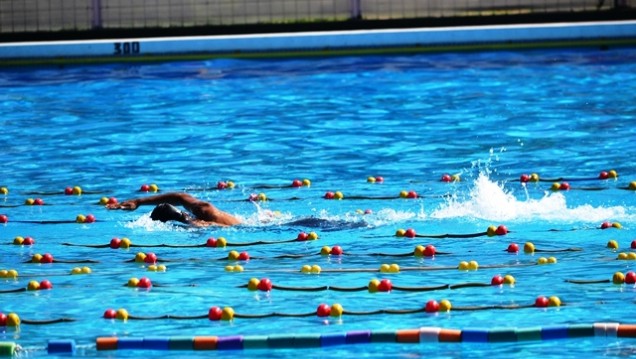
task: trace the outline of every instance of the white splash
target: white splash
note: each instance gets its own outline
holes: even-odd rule
[[[143,229],[150,232],[157,231],[189,231],[194,229],[178,224],[174,224],[170,222],[165,222],[155,221],[151,219],[149,212],[131,221],[124,223],[124,227],[134,229]]]
[[[264,209],[255,201],[252,202],[256,209],[256,212],[248,216],[237,215],[237,216],[245,226],[254,226],[277,225],[283,224],[290,221],[293,217],[292,213],[288,213],[279,211],[273,211],[268,209]]]
[[[616,220],[629,218],[624,207],[620,206],[606,207],[595,207],[589,204],[568,208],[565,196],[559,192],[547,193],[540,199],[531,199],[519,200],[511,193],[505,190],[502,185],[490,180],[486,174],[482,172],[474,182],[474,186],[465,200],[456,196],[448,200],[432,213],[430,217],[438,219],[464,217],[495,221],[526,220],[541,220],[565,222],[577,221],[597,223],[604,220],[612,219]]]
[[[381,209],[374,213],[370,214],[364,214],[363,219],[372,227],[376,227],[380,226],[408,221],[419,221],[424,220],[427,216],[424,212],[423,206],[419,212],[407,211],[400,211],[393,209],[389,208],[385,208]]]

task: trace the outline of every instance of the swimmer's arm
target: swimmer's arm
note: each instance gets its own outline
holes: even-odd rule
[[[118,204],[108,205],[108,209],[115,209],[134,210],[139,207],[145,205],[156,205],[162,203],[168,203],[172,205],[178,205],[182,206],[195,215],[196,219],[201,223],[197,223],[200,225],[204,222],[212,222],[205,225],[210,225],[229,226],[242,223],[239,219],[227,213],[219,210],[209,202],[203,201],[185,193],[167,193],[158,195],[131,199]]]
[[[188,209],[189,209],[201,202],[187,193],[166,193],[163,194],[145,197],[135,198],[116,204],[107,205],[107,208],[112,209],[134,210],[141,206],[148,205],[156,205],[162,203],[168,203],[172,205],[180,205]]]

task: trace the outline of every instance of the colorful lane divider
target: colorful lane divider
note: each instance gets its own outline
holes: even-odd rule
[[[321,302],[314,311],[307,312],[291,313],[276,312],[256,314],[236,313],[232,307],[226,306],[222,308],[218,306],[210,307],[207,314],[191,315],[166,314],[151,316],[141,316],[130,314],[126,308],[115,309],[109,308],[105,310],[102,316],[104,319],[125,321],[132,320],[194,320],[207,319],[211,321],[231,321],[237,318],[242,319],[259,319],[275,317],[297,317],[340,318],[346,315],[355,316],[364,316],[386,314],[406,314],[427,313],[431,314],[440,312],[463,311],[504,310],[557,307],[564,305],[559,297],[555,296],[548,297],[540,296],[535,299],[534,303],[526,304],[508,304],[461,306],[454,307],[448,299],[438,301],[434,299],[427,301],[422,307],[411,309],[382,309],[362,311],[345,310],[341,304],[335,303],[330,306]],[[6,314],[0,312],[0,328],[19,328],[22,324],[39,325],[55,324],[76,321],[72,318],[61,318],[42,320],[34,320],[22,319],[18,314],[13,312]]]
[[[74,322],[75,319],[65,317],[61,318],[42,320],[36,320],[24,319],[20,317],[17,313],[13,313],[5,314],[0,311],[0,328],[7,328],[5,327],[14,328],[18,328],[21,324],[36,325],[43,325],[60,323],[69,322]]]
[[[99,221],[97,220],[89,214],[90,215],[79,215],[76,220],[11,220],[12,223],[35,224],[41,224],[45,225],[54,224],[67,224],[78,223],[85,224],[99,222],[103,223],[108,221]],[[8,216],[5,221],[0,220],[0,223],[8,223],[9,219],[8,220]],[[82,216],[83,216],[84,220],[82,220]]]
[[[613,323],[596,323],[592,324],[578,324],[525,328],[480,329],[482,328],[450,329],[435,327],[427,327],[390,331],[376,331],[366,330],[324,334],[290,334],[262,336],[234,336],[139,338],[100,337],[96,339],[96,350],[116,350],[125,349],[148,350],[232,350],[294,348],[314,348],[356,344],[395,343],[412,344],[428,342],[473,342],[482,343],[550,340],[587,337],[617,337],[632,338],[636,337],[636,325]]]
[[[523,252],[527,254],[532,254],[536,252],[554,253],[569,252],[578,252],[584,249],[577,247],[560,248],[542,249],[538,248],[531,242],[525,242],[523,248]],[[509,253],[519,253],[520,249],[518,244],[513,242],[509,244],[505,251]]]
[[[411,228],[406,229],[398,229],[395,233],[395,237],[418,238],[472,238],[486,236],[492,237],[493,236],[503,236],[509,233],[508,229],[505,225],[501,225],[497,226],[491,225],[483,232],[460,234],[418,234],[415,229]]]
[[[483,287],[509,285],[514,286],[517,280],[510,274],[504,275],[496,274],[487,282],[468,282],[452,284],[443,283],[435,285],[417,286],[403,286],[397,285],[387,278],[381,279],[373,278],[366,286],[350,286],[352,287],[330,285],[308,286],[294,286],[275,284],[268,278],[251,278],[247,284],[239,285],[236,288],[246,288],[252,291],[261,291],[268,292],[274,290],[304,292],[331,291],[346,292],[367,291],[371,293],[396,291],[415,292],[422,292],[448,289],[452,290],[471,287]],[[624,273],[616,271],[610,279],[584,279],[568,278],[563,281],[574,284],[604,284],[611,283],[615,285],[636,285],[636,272],[630,271]],[[40,281],[32,280],[24,287],[0,290],[0,294],[4,294],[53,289],[53,283],[45,279]],[[174,288],[174,285],[166,285],[152,281],[147,277],[132,277],[122,286],[149,290],[154,287],[162,288],[167,287]],[[312,266],[306,265],[298,272],[308,274],[321,274],[321,268],[316,265]],[[0,278],[17,280],[18,274],[16,270],[0,270]],[[84,274],[90,274],[92,270],[88,267],[76,267],[71,270],[71,275]],[[464,268],[455,267],[451,269],[459,269],[467,271],[479,269],[478,264],[467,263]],[[537,262],[530,265],[536,265],[556,263],[556,260],[540,258]],[[228,266],[225,271],[243,272],[243,269],[236,266]],[[160,265],[147,270],[158,272],[166,272],[166,268]],[[389,266],[380,273],[399,273],[399,269],[393,269]],[[70,275],[67,273],[61,273],[55,274],[47,273],[48,276]],[[180,286],[195,287],[197,283],[192,283]],[[37,277],[36,273],[24,277]]]
[[[420,257],[432,257],[439,254],[449,254],[451,253],[438,252],[434,246],[430,245],[425,246],[421,245],[417,245],[413,252],[393,254],[378,253],[362,254],[357,254],[345,253],[341,246],[322,246],[320,253],[313,254],[286,254],[270,257],[253,257],[246,251],[241,252],[234,250],[228,252],[227,256],[218,258],[206,259],[201,258],[181,259],[170,259],[160,258],[153,252],[138,252],[135,257],[125,262],[131,262],[151,264],[163,262],[204,261],[204,260],[215,261],[238,261],[247,262],[251,260],[290,259],[295,259],[318,256],[335,256],[333,257],[361,255],[374,256],[405,257],[407,256]],[[445,270],[449,269],[472,270],[477,270],[478,264],[473,261],[467,262],[462,260],[458,266],[448,266],[426,267],[422,266],[412,267],[404,267],[403,270]],[[394,267],[398,264],[382,264],[379,269],[365,268],[331,269],[323,270],[326,272],[349,272],[353,271],[372,272],[377,271],[389,273],[399,273],[400,267],[389,269],[384,266]],[[583,249],[577,248],[551,249],[544,250],[538,249],[531,242],[527,242],[524,246],[524,252],[530,254],[537,252],[565,252],[580,251]],[[533,265],[535,263],[515,263],[513,264],[499,264],[485,265],[481,268],[496,268]],[[505,251],[512,253],[519,252],[518,245],[512,242]],[[296,272],[292,270],[282,270],[285,272]],[[32,262],[37,263],[35,257]]]
[[[228,253],[226,257],[214,258],[209,260],[238,261],[246,262],[255,259],[265,260],[270,259],[295,259],[316,256],[339,256],[356,254],[345,253],[341,246],[322,246],[320,253],[295,255],[288,254],[271,257],[253,257],[246,251],[240,252],[233,250]],[[403,253],[379,253],[357,254],[357,255],[393,257],[433,257],[437,255],[447,255],[452,253],[440,252],[432,245],[416,245],[413,252]],[[143,263],[155,266],[160,262],[204,261],[204,258],[176,259],[161,259],[153,252],[137,252],[135,257],[126,261],[132,263]],[[65,260],[55,259],[51,253],[35,253],[30,260],[22,263],[48,264],[57,263],[76,264],[99,263],[99,261],[89,259],[79,260]],[[385,273],[397,273],[401,270],[397,264],[382,264],[379,269],[362,268],[354,269],[329,269],[324,272],[346,272],[357,271],[368,272],[379,271]],[[405,267],[404,270],[443,270],[457,268],[461,270],[475,270],[479,267],[478,263],[462,261],[457,267],[451,266],[425,267]],[[583,251],[576,247],[554,249],[537,249],[532,242],[526,242],[522,250],[527,254],[538,252],[554,253]],[[517,263],[512,265],[506,264],[485,265],[481,268],[496,268],[533,265],[533,263]],[[616,260],[629,260],[636,259],[636,253],[620,252]],[[116,247],[111,243],[110,248],[131,248],[130,241],[125,238],[118,242]],[[504,251],[515,254],[520,251],[518,243],[510,243]],[[548,258],[541,257],[536,264],[556,263],[556,258],[552,257]],[[25,242],[27,240],[17,236],[13,243]],[[608,247],[617,248],[618,244],[610,240]],[[164,265],[159,271],[166,271]],[[302,272],[315,272],[311,270],[305,271],[301,269]],[[296,272],[292,270],[284,270],[288,272]],[[636,245],[633,240],[632,248]],[[86,272],[90,273],[89,267]],[[81,274],[80,272],[70,274]]]
[[[365,196],[359,195],[346,195],[341,191],[328,191],[321,197],[327,200],[385,200],[437,198],[448,198],[453,195],[448,193],[438,194],[426,194],[424,195],[413,190],[402,190],[396,195]],[[554,192],[574,190],[591,191],[600,191],[610,189],[606,187],[573,187],[567,181],[559,182],[555,178],[550,180],[539,180],[533,182],[553,182],[549,189]],[[268,197],[265,193],[262,192],[257,194],[255,193],[250,194],[246,200],[254,202],[277,201],[291,201],[302,200],[303,198],[295,196],[294,197],[277,199]],[[636,190],[636,181],[631,181],[628,186],[617,186],[616,189],[633,191]],[[573,179],[571,181],[583,181],[591,179]],[[244,201],[246,199],[238,199],[233,202]],[[534,181],[522,182],[523,184]],[[363,214],[369,214],[364,211]]]
[[[342,191],[327,191],[321,198],[329,200],[384,200],[438,198],[448,198],[452,196],[450,193],[436,194],[428,194],[424,195],[412,190],[407,192],[403,190],[397,195],[361,196],[363,195],[349,195],[345,196]],[[534,181],[535,182],[553,182],[549,189],[554,192],[574,190],[591,191],[601,191],[611,189],[607,187],[572,187],[568,181],[559,182],[560,178],[555,179]],[[246,198],[241,199],[227,200],[227,202],[239,202],[248,201],[253,202],[296,201],[306,199],[301,197],[295,196],[287,198],[271,198],[266,193],[252,193]],[[16,208],[22,206],[49,206],[55,204],[47,203],[40,197],[32,198],[30,197],[25,200],[23,204],[0,204],[0,208]],[[95,203],[98,205],[111,205],[119,203],[116,197],[102,197]],[[19,223],[29,223],[52,224],[68,223],[68,221],[13,221]],[[636,191],[636,181],[632,181],[626,186],[618,186],[613,188],[623,190]],[[61,194],[57,192],[28,192],[29,195],[50,196]],[[83,194],[104,194],[104,192],[94,191],[88,191]],[[570,181],[582,181],[590,179],[582,178],[580,179],[570,179]],[[202,191],[202,189],[189,189],[188,192]],[[368,214],[373,213],[369,210],[365,211],[361,211],[361,214]],[[270,187],[273,188],[285,188],[283,187]],[[525,185],[527,182],[520,181]]]
[[[447,193],[422,195],[414,191],[402,191],[398,196],[371,196],[349,195],[345,198],[351,200],[382,200],[438,198],[448,198],[453,195]],[[279,198],[277,199],[268,197],[266,193],[259,193],[257,194],[251,194],[245,199],[227,200],[227,202],[239,202],[248,201],[253,202],[296,201],[306,199],[301,197]],[[611,189],[606,187],[573,187],[567,182],[553,182],[549,189],[553,192],[576,190],[587,191],[601,191]],[[27,198],[23,204],[0,204],[0,208],[17,208],[23,206],[51,206],[55,204],[47,203],[41,198],[37,197],[35,198]],[[61,224],[77,222],[84,223],[79,221],[63,220],[14,220],[15,223],[46,224]],[[327,199],[343,200],[346,196],[340,191],[328,192],[321,197]],[[110,205],[118,203],[118,200],[114,197],[103,197],[95,204],[100,205]],[[636,181],[632,181],[628,186],[621,186],[613,187],[616,189],[623,190],[636,191]],[[369,209],[364,211],[356,210],[360,214],[367,215],[373,212]],[[40,195],[52,195],[55,193],[40,193]],[[0,223],[6,223],[7,220],[0,219]]]
[[[547,263],[535,262],[504,264],[494,264],[481,266],[475,261],[462,261],[456,266],[427,266],[401,267],[395,263],[390,264],[386,263],[381,264],[379,268],[342,268],[318,270],[318,272],[331,273],[375,272],[386,273],[398,273],[402,271],[460,270],[466,271],[470,270],[502,268],[523,267],[541,264],[556,263],[556,258],[552,257],[553,261],[545,261]],[[302,255],[282,255],[271,257],[253,257],[247,252],[230,251],[226,257],[207,259],[196,258],[175,260],[158,258],[156,254],[152,252],[145,253],[139,252],[131,259],[124,261],[128,263],[143,263],[153,265],[160,263],[199,261],[220,261],[245,262],[252,260],[263,260],[289,258],[295,259],[300,258],[319,255],[320,254]],[[273,272],[297,273],[297,270],[269,268],[262,268],[258,270]],[[343,255],[341,247],[323,248],[323,252],[329,250],[333,254],[335,248],[339,251],[339,255]],[[235,270],[240,272],[244,269],[239,264],[240,270]],[[301,272],[308,273],[301,268]],[[421,250],[416,247],[416,251]],[[309,273],[314,273],[310,269]]]
[[[485,232],[468,233],[460,234],[423,234],[417,233],[415,229],[411,228],[405,229],[397,229],[394,235],[395,237],[418,238],[432,238],[436,239],[451,238],[473,238],[485,236],[491,237],[496,236],[504,236],[512,232],[504,225],[496,226],[492,225],[487,228]],[[622,229],[621,223],[605,221],[601,223],[598,227],[567,229],[550,229],[546,231],[550,232],[571,231],[587,229],[599,229],[603,230],[612,228],[617,229]],[[367,237],[370,238],[381,238],[385,236],[376,236],[374,237]]]
[[[603,180],[607,180],[611,179],[615,180],[619,178],[617,171],[612,169],[608,171],[604,170],[600,172],[596,177],[582,177],[578,178],[574,177],[563,177],[543,178],[536,173],[529,174],[521,174],[518,181],[523,183],[534,182],[546,182],[569,181],[573,182],[576,181],[584,181]]]
[[[367,291],[372,293],[379,292],[389,292],[393,290],[411,292],[419,292],[449,289],[456,289],[468,287],[480,287],[508,285],[514,285],[516,281],[512,275],[508,275],[502,276],[498,274],[492,277],[490,282],[475,282],[451,284],[443,284],[423,286],[403,286],[395,285],[390,279],[371,279],[367,285],[351,287],[327,285],[308,287],[287,286],[275,284],[268,278],[251,278],[247,284],[237,286],[237,288],[246,288],[252,291],[258,290],[268,292],[272,290],[307,292],[325,291],[329,290],[334,291],[344,292]],[[41,281],[32,280],[24,287],[0,290],[0,294],[18,293],[21,292],[53,289],[53,283],[46,279]],[[149,289],[153,287],[176,287],[153,282],[147,277],[131,277],[124,286],[134,288]],[[86,269],[74,268],[70,274],[90,274],[90,268]],[[301,271],[305,273],[319,273],[320,269],[311,267],[306,269],[302,267]],[[197,286],[197,284],[188,284],[184,286],[190,287]],[[165,269],[155,269],[155,271],[165,271]],[[17,279],[17,272],[13,278]]]
[[[575,182],[605,180],[617,180],[619,176],[616,170],[603,171],[595,177],[559,177],[543,178],[536,173],[528,174],[521,174],[519,178],[506,180],[508,182],[533,183],[542,182],[553,182],[553,190],[566,190],[570,189],[568,182]],[[51,191],[30,191],[24,192],[25,195],[34,196],[51,196],[63,194],[80,196],[84,195],[106,194],[106,190],[86,190],[79,186],[67,186],[63,190]],[[312,182],[308,179],[295,179],[289,184],[253,184],[242,188],[261,189],[278,189],[311,187]],[[182,191],[188,192],[233,189],[237,187],[236,183],[230,180],[222,180],[217,182],[216,186],[183,188]],[[421,197],[414,191],[407,191],[403,190],[396,196],[367,197],[363,196],[347,196],[351,199],[384,199],[407,198],[416,198]],[[155,184],[142,184],[136,192],[155,193],[160,192],[159,186]],[[459,174],[443,174],[438,182],[454,183],[462,181]],[[344,199],[342,192],[327,191],[323,197],[327,199]],[[380,176],[370,176],[365,180],[369,183],[376,183],[381,184],[385,182],[384,177]],[[99,204],[108,204],[117,203],[115,197],[102,197]],[[636,181],[632,181],[625,187],[616,187],[620,189],[636,190]],[[266,196],[254,194],[249,196],[248,200],[267,200]],[[10,195],[8,186],[1,186],[0,195]],[[30,202],[27,198],[26,205],[41,205],[41,200],[34,199]],[[608,188],[600,187],[582,189],[600,190]],[[445,193],[442,197],[449,196]],[[422,181],[410,181],[416,183]],[[291,199],[301,199],[295,197]]]
[[[20,277],[34,277],[57,276],[80,275],[87,275],[92,273],[92,269],[86,265],[82,267],[73,267],[70,271],[62,272],[49,272],[48,270],[46,274],[40,273],[36,273],[20,274],[17,270],[13,269],[0,269],[0,279],[11,280],[16,280]],[[159,271],[158,265],[154,268],[148,266],[148,271]],[[121,274],[127,273],[126,271],[122,271]],[[113,272],[112,274],[118,274]]]
[[[96,218],[93,214],[78,214],[75,220],[12,220],[11,222],[17,223],[38,224],[68,224],[72,223],[87,224],[98,222]],[[0,222],[5,224],[9,222],[9,219],[7,215],[0,215]],[[106,222],[104,221],[98,221],[101,222]]]
[[[604,338],[612,341],[617,338],[636,339],[636,324],[600,322],[588,324],[566,324],[530,327],[472,328],[457,329],[438,327],[425,327],[409,329],[387,330],[363,330],[329,333],[315,333],[309,334],[301,333],[266,335],[193,336],[103,337],[96,338],[94,345],[79,345],[72,339],[49,340],[45,346],[34,348],[23,348],[15,342],[0,342],[0,356],[10,357],[21,356],[23,352],[45,351],[49,354],[59,354],[74,355],[80,346],[85,351],[93,349],[100,351],[129,350],[160,351],[190,351],[276,349],[297,349],[316,348],[351,345],[396,344],[445,343],[493,343],[558,340],[588,338]]]
[[[602,180],[618,180],[618,173],[614,170],[601,171],[597,177],[564,177],[542,178],[537,173],[523,174],[517,179],[507,180],[511,182],[519,182],[523,184],[529,183],[552,182],[550,189],[554,191],[569,190],[606,190],[608,187],[571,187],[569,182],[576,182]],[[345,198],[355,200],[390,200],[402,198],[412,199],[421,198],[445,198],[451,196],[447,194],[422,195],[412,190],[401,190],[398,195],[372,196],[349,195],[345,197],[342,191],[327,191],[322,197],[326,199],[332,199],[341,200]],[[26,195],[35,196],[52,196],[61,194],[78,196],[85,195],[105,194],[107,191],[88,191],[79,186],[67,187],[62,191],[35,191],[25,192]],[[301,180],[295,179],[291,184],[281,185],[256,184],[245,188],[258,189],[277,189],[310,187],[312,182],[308,179]],[[237,186],[233,181],[219,181],[215,187],[186,188],[182,190],[188,192],[233,189]],[[248,196],[247,201],[273,201],[264,193],[253,193]],[[139,192],[161,192],[157,184],[144,184],[140,187]],[[440,182],[454,183],[460,181],[459,175],[451,175],[445,174],[441,177]],[[44,205],[44,200],[40,198],[26,198],[24,205]],[[101,197],[98,203],[104,205],[117,203],[117,199],[113,197]],[[367,183],[384,183],[383,176],[367,177]],[[636,190],[636,181],[632,181],[626,186],[618,186],[617,189]],[[6,187],[0,187],[0,194],[7,196],[10,190]],[[303,199],[298,197],[292,197],[284,200],[298,200]],[[13,207],[17,205],[3,205],[3,207]]]
[[[26,261],[22,263],[48,264],[58,263],[71,264],[97,263],[101,263],[98,261],[89,259],[77,260],[69,260],[55,259],[52,254],[48,253],[43,254],[37,253],[32,256],[31,260]]]
[[[275,317],[302,317],[335,318],[339,319],[345,316],[394,315],[404,315],[422,313],[434,314],[455,311],[511,310],[536,308],[543,309],[551,307],[560,307],[564,304],[558,296],[538,296],[533,303],[525,304],[507,304],[460,306],[453,306],[447,298],[439,301],[433,299],[428,301],[422,306],[412,309],[382,309],[362,311],[345,310],[341,304],[335,303],[330,306],[322,303],[313,311],[307,312],[287,313],[277,312],[254,314],[236,313],[232,307],[227,306],[222,308],[217,306],[210,307],[207,314],[190,315],[167,314],[151,316],[141,316],[130,314],[124,307],[117,310],[109,308],[102,315],[103,319],[124,321],[133,320],[196,320],[207,319],[211,321],[232,321],[236,319],[261,319]],[[4,314],[0,312],[0,327],[11,328],[18,328],[21,324],[40,325],[53,324],[76,321],[71,318],[61,318],[45,320],[30,320],[22,319],[15,313]]]
[[[367,291],[372,293],[379,292],[389,292],[393,290],[411,292],[420,292],[471,287],[500,286],[504,284],[511,285],[515,285],[515,278],[511,275],[502,276],[498,275],[493,277],[489,283],[483,283],[477,282],[453,284],[443,284],[423,286],[408,286],[408,287],[396,285],[389,279],[373,279],[366,285],[362,286],[350,287],[327,285],[308,287],[287,286],[275,284],[268,278],[251,278],[247,284],[239,285],[238,288],[246,288],[251,291],[263,291],[267,292],[272,290],[291,291],[304,291],[308,292],[327,291],[353,292],[358,291]]]
[[[144,248],[157,248],[161,247],[172,248],[190,248],[213,247],[218,248],[262,245],[283,244],[297,242],[314,241],[319,239],[317,232],[311,232],[300,232],[295,239],[268,241],[263,240],[248,242],[229,242],[223,237],[216,238],[212,237],[208,238],[205,243],[197,244],[166,244],[162,243],[158,244],[133,244],[131,240],[125,237],[121,238],[115,237],[107,244],[77,244],[65,242],[60,244],[67,246],[75,246],[93,248],[109,248],[113,249]],[[13,244],[17,244],[15,240]]]
[[[167,244],[163,243],[157,244],[134,244],[127,237],[121,238],[115,237],[107,244],[87,244],[61,243],[62,245],[95,248],[127,249],[132,248],[193,248],[212,247],[216,248],[235,247],[268,244],[281,244],[302,241],[309,241],[318,239],[318,235],[314,232],[300,232],[296,239],[273,241],[261,241],[237,243],[229,243],[224,237],[212,238],[208,238],[204,244],[179,245]],[[379,253],[357,254],[360,255],[398,257],[431,257],[437,255],[449,255],[453,253],[438,251],[434,245],[417,245],[413,252],[401,253]],[[536,248],[532,242],[525,242],[523,249],[525,253],[544,252],[567,252],[582,251],[582,248],[574,247],[564,248],[542,249]],[[342,247],[336,245],[335,247],[323,246],[319,255],[345,255]],[[13,242],[14,245],[32,245],[35,243],[33,238],[29,237],[16,237]],[[515,253],[519,252],[519,247],[516,243],[512,243],[504,250],[510,253]],[[315,255],[317,254],[303,255],[293,255],[283,255],[282,258],[298,258]],[[233,252],[227,256],[229,260],[240,259]],[[397,230],[403,235],[408,232],[415,237],[414,231],[409,231]],[[447,237],[453,235],[439,235],[437,238]],[[632,248],[636,248],[636,239],[632,243]],[[616,224],[607,224],[607,226],[612,226],[616,227]],[[618,248],[617,242],[614,247],[612,248]],[[351,253],[347,253],[347,255],[356,255]]]
[[[260,245],[283,244],[297,242],[314,241],[319,239],[319,235],[315,231],[307,232],[302,231],[293,239],[270,241],[266,241],[262,240],[249,242],[228,242],[226,238],[222,237],[215,238],[211,237],[207,239],[206,243],[183,245],[177,245],[161,243],[159,244],[133,244],[131,240],[125,237],[121,238],[115,237],[107,244],[77,244],[66,242],[60,244],[67,246],[76,246],[92,248],[98,248],[127,249],[133,247],[144,247],[151,248],[155,247],[184,248],[217,247],[217,248]],[[427,235],[417,234],[415,230],[411,228],[407,229],[398,229],[395,234],[396,237],[419,238],[468,238],[484,236],[503,236],[510,232],[504,224],[497,227],[493,226],[489,226],[485,232],[462,234],[429,234]],[[17,236],[12,244],[23,245],[29,245],[34,242],[25,243],[24,240],[20,241]],[[320,254],[332,254],[324,252]]]
[[[595,177],[564,177],[542,178],[537,173],[527,174],[522,174],[517,180],[509,180],[512,182],[517,181],[523,184],[541,182],[551,182],[552,184],[550,188],[553,191],[557,191],[574,189],[583,190],[605,190],[609,188],[605,187],[579,187],[575,188],[570,186],[569,182],[595,181],[600,180],[604,181],[611,180],[618,180],[618,173],[614,170],[610,170],[608,171],[602,171]],[[617,189],[634,191],[636,188],[636,181],[632,181],[626,186],[618,186]]]
[[[322,197],[323,199],[330,200],[397,200],[402,199],[447,198],[451,196],[450,194],[431,194],[423,195],[413,191],[402,191],[397,195],[372,196],[350,195],[345,196],[342,191],[327,191]],[[272,202],[279,201],[296,201],[306,199],[297,196],[286,198],[272,198],[263,192],[257,194],[255,193],[249,195],[246,199],[231,200],[228,202],[239,202],[243,201],[258,202],[263,202],[268,201]],[[364,212],[362,214],[370,214]]]
[[[611,279],[566,279],[565,281],[569,283],[578,284],[591,284],[608,283],[612,283],[617,285],[628,284],[636,285],[636,272],[632,271],[629,271],[625,273],[619,272],[615,272]]]
[[[365,272],[398,273],[401,271],[416,271],[449,270],[455,269],[464,270],[469,270],[503,268],[532,266],[538,264],[551,264],[556,263],[556,257],[550,257],[548,258],[542,257],[536,262],[506,264],[494,264],[481,266],[475,261],[462,261],[456,266],[427,266],[401,267],[395,263],[390,264],[384,263],[378,268],[344,268],[319,270],[318,273],[322,272],[329,273]],[[127,263],[143,263],[155,266],[151,271],[165,271],[167,268],[164,264],[160,270],[156,263],[179,263],[195,261],[221,261],[247,262],[251,260],[263,260],[288,258],[295,259],[313,256],[323,255],[325,253],[305,255],[282,255],[271,257],[253,257],[247,252],[230,251],[226,257],[207,259],[200,258],[178,259],[167,259],[159,258],[154,252],[138,252],[134,258],[124,261]],[[73,264],[100,263],[99,261],[91,260],[64,260],[54,259],[50,253],[41,254],[37,253],[32,256],[32,259],[22,263],[43,264],[49,264],[58,263]],[[415,248],[416,254],[412,254],[416,257],[426,256],[426,250],[433,246],[419,246]],[[344,254],[339,247],[330,248],[325,246],[322,251],[330,251],[331,255],[335,255],[339,256]],[[292,273],[299,272],[295,270],[263,269],[264,271],[275,272],[287,272]],[[623,258],[619,255],[619,259],[632,259],[627,255]],[[575,251],[578,249],[566,249],[558,251]],[[335,248],[341,253],[333,254]],[[235,271],[242,271],[243,267],[239,265],[240,269]],[[633,253],[634,260],[636,258],[636,253]],[[80,272],[70,274],[82,274]],[[301,267],[301,272],[305,272]]]
[[[255,189],[277,189],[292,188],[311,187],[311,180],[305,178],[304,180],[294,179],[291,183],[285,184],[255,184],[248,187]],[[230,180],[221,180],[217,182],[216,186],[192,188],[187,188],[183,190],[189,191],[193,190],[194,191],[222,190],[229,189],[234,189],[236,186],[235,182]]]
[[[538,173],[522,174],[516,179],[506,180],[512,182],[516,181],[524,183],[533,182],[558,182],[567,181],[571,182],[582,181],[607,180],[617,180],[619,176],[616,170],[613,169],[609,170],[601,170],[596,177],[566,177],[562,176],[546,178],[540,176]],[[100,194],[106,192],[103,190],[85,190],[80,186],[66,186],[63,190],[51,191],[36,191],[24,192],[28,195],[56,195],[60,194],[71,195],[94,194]],[[243,188],[262,189],[277,189],[311,187],[312,183],[311,180],[306,178],[302,180],[296,178],[289,183],[285,184],[253,184]],[[219,180],[215,186],[197,187],[189,187],[181,189],[184,191],[201,191],[233,189],[237,187],[236,183],[231,180]],[[439,178],[439,182],[453,183],[454,182],[460,182],[461,178],[459,174],[452,174],[445,173]],[[161,191],[157,184],[153,183],[151,184],[143,184],[138,188],[137,192],[151,192],[156,193]],[[368,176],[365,181],[371,184],[382,184],[386,181],[383,176]],[[0,195],[9,195],[9,188],[6,186],[0,186]]]
[[[212,321],[231,321],[235,319],[259,319],[275,317],[297,317],[340,318],[347,315],[352,316],[364,316],[388,314],[402,315],[406,314],[427,313],[431,314],[440,312],[461,311],[506,310],[557,307],[564,305],[558,296],[538,296],[533,303],[525,304],[509,304],[462,306],[454,307],[448,299],[427,301],[422,307],[411,309],[382,309],[362,311],[345,310],[341,304],[335,303],[330,306],[323,303],[319,305],[316,310],[308,312],[287,313],[275,312],[256,314],[236,313],[232,307],[226,306],[222,308],[218,306],[210,307],[207,314],[185,316],[183,315],[167,314],[151,316],[140,316],[131,314],[124,308],[115,309],[109,308],[103,314],[104,319],[125,321],[132,320],[164,320],[168,319],[183,320],[197,320],[206,318]]]

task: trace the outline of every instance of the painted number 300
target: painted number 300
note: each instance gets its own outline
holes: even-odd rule
[[[140,52],[140,46],[139,42],[117,42],[115,43],[114,44],[114,54],[117,55],[122,55],[139,54]]]

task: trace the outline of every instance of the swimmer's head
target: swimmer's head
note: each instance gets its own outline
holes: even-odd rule
[[[188,223],[188,218],[187,214],[181,211],[174,206],[170,204],[166,203],[161,203],[155,207],[150,216],[152,220],[158,220],[162,222],[166,222],[172,220],[178,221],[182,223]]]

